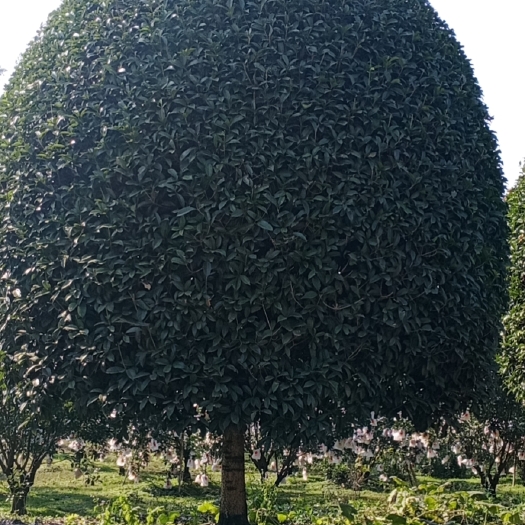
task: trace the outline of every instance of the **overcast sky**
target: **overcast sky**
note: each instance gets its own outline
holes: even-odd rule
[[[492,126],[497,133],[503,160],[505,173],[511,186],[520,172],[519,163],[525,156],[525,68],[522,63],[525,52],[525,39],[522,34],[525,21],[525,0],[430,0],[440,15],[455,31],[474,67],[476,75],[483,90],[485,101],[494,120]],[[7,79],[17,60],[50,12],[60,6],[61,0],[2,0],[0,8],[0,66],[8,70],[7,74],[0,78],[0,88]]]

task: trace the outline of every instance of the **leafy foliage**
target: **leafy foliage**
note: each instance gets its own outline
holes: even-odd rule
[[[58,440],[77,428],[78,423],[72,416],[71,411],[63,403],[43,395],[27,397],[17,389],[17,383],[20,379],[19,372],[16,368],[7,366],[4,358],[0,355],[0,469],[9,488],[12,513],[25,514],[27,497],[34,483],[37,472],[46,458],[50,461],[57,448]]]
[[[425,0],[372,0],[324,2],[317,0],[147,0],[66,0],[22,59],[0,103],[0,162],[3,190],[0,256],[3,296],[1,346],[30,366],[28,376],[59,387],[85,405],[100,400],[130,414],[160,414],[181,430],[202,412],[213,429],[262,420],[264,431],[285,441],[300,432],[307,438],[331,430],[335,415],[350,417],[375,408],[385,414],[401,409],[421,421],[434,412],[458,411],[472,397],[483,395],[483,379],[493,360],[504,302],[505,212],[500,164],[480,90],[459,45]]]
[[[479,477],[483,487],[494,494],[502,476],[511,469],[517,469],[517,465],[525,459],[525,410],[522,404],[518,402],[500,387],[492,398],[486,402],[481,412],[476,416],[471,416],[462,418],[456,428],[450,430],[449,440],[453,443],[451,448],[460,463],[467,464],[474,474]]]
[[[508,219],[510,231],[509,239],[511,256],[511,263],[509,271],[509,284],[510,306],[508,314],[504,318],[504,331],[503,350],[501,358],[502,369],[507,385],[521,400],[525,400],[525,375],[524,371],[525,357],[525,179],[523,172],[516,185],[509,193],[507,197],[508,207]]]
[[[455,523],[461,523],[466,525],[489,524],[518,524],[523,522],[525,509],[521,506],[510,508],[489,500],[484,492],[467,491],[449,492],[446,484],[438,486],[431,484],[423,484],[414,489],[408,489],[402,486],[392,492],[389,497],[390,507],[384,523],[395,525],[417,525]],[[353,523],[370,523],[369,519],[357,520]],[[373,524],[382,522],[376,518],[372,522]]]
[[[333,508],[309,508],[296,501],[292,509],[287,505],[279,504],[275,497],[275,486],[268,486],[270,495],[254,501],[253,510],[250,514],[250,521],[256,525],[277,525],[281,523],[292,525],[404,525],[452,524],[459,523],[466,525],[495,524],[522,524],[525,517],[525,509],[523,505],[511,507],[492,501],[485,493],[476,491],[461,491],[451,492],[448,484],[439,485],[431,483],[423,484],[411,489],[400,482],[398,487],[389,495],[387,507],[379,509],[361,505],[355,501],[350,504],[339,504],[340,510],[336,513]],[[119,498],[107,506],[104,514],[100,515],[100,525],[133,525],[138,522],[140,514],[126,498]],[[209,514],[213,516],[217,511],[217,507],[212,503],[206,502],[199,506],[196,512],[184,517],[186,522],[193,524],[204,523],[198,514]],[[149,525],[165,525],[168,513],[165,509],[158,507],[147,512],[145,523]],[[213,523],[209,520],[205,523]]]

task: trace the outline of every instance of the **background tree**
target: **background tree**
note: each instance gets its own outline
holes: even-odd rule
[[[504,327],[503,350],[501,358],[502,373],[505,378],[507,387],[521,400],[525,402],[525,266],[525,176],[523,172],[515,186],[507,195],[508,211],[510,255],[511,264],[509,270],[509,296],[510,302],[508,314],[504,318]]]
[[[43,394],[26,398],[16,387],[21,378],[16,367],[6,366],[6,362],[3,358],[0,365],[0,469],[6,479],[11,499],[11,512],[20,515],[26,514],[27,497],[34,483],[36,474],[46,458],[50,460],[57,448],[58,441],[72,431],[75,426],[71,411],[59,400],[54,400]]]
[[[83,406],[97,402],[145,418],[156,412],[180,432],[203,412],[211,430],[223,434],[221,525],[247,524],[244,479],[244,430],[258,421],[269,439],[291,440],[299,428],[306,438],[331,432],[344,419],[365,415],[375,409],[386,415],[400,409],[423,426],[432,415],[458,411],[483,394],[483,379],[492,365],[504,305],[505,225],[502,175],[496,145],[471,67],[453,35],[424,0],[376,0],[324,2],[318,0],[108,1],[65,0],[37,41],[27,50],[0,103],[0,168],[2,189],[0,262],[5,303],[0,345],[28,365],[28,379],[39,379],[38,389],[54,385]]]
[[[471,469],[474,474],[479,478],[483,487],[494,495],[502,476],[512,469],[517,470],[518,462],[525,460],[525,411],[524,406],[506,393],[501,387],[496,392],[485,404],[478,416],[471,415],[461,418],[457,426],[450,429],[450,439],[453,443],[452,448],[455,460]]]
[[[268,442],[267,437],[258,424],[252,424],[247,429],[245,436],[245,447],[248,454],[260,475],[261,482],[264,483],[271,471],[276,473],[275,486],[277,487],[289,476],[297,471],[297,461],[300,455],[304,455],[305,453],[317,448],[318,442],[311,440],[309,444],[301,440],[301,435],[298,431],[294,439],[281,443],[273,441]]]

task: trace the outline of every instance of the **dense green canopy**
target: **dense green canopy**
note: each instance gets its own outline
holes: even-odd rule
[[[374,408],[386,412],[400,409],[414,417],[461,408],[479,392],[497,346],[504,301],[505,215],[502,174],[496,144],[472,69],[454,37],[425,0],[66,0],[25,54],[0,103],[0,162],[3,193],[0,255],[3,295],[1,345],[6,351],[31,364],[29,375],[59,386],[86,402],[100,398],[123,409],[159,411],[179,422],[203,409],[216,427],[259,419],[281,432],[300,427],[314,434],[344,407],[346,416]]]

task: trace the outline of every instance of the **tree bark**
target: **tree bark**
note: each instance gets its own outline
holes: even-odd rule
[[[182,474],[182,482],[185,483],[191,483],[192,479],[191,473],[189,467],[188,468],[188,463],[191,457],[191,450],[189,449],[185,449],[183,457],[183,462],[184,466]]]
[[[295,462],[298,456],[297,451],[294,450],[289,452],[289,455],[283,458],[281,469],[277,471],[277,478],[274,485],[278,488],[284,479],[293,474],[296,469]],[[277,460],[277,453],[276,455],[276,462]]]
[[[222,468],[220,514],[218,525],[249,525],[247,513],[245,478],[244,437],[244,432],[242,428],[235,426],[231,426],[226,429],[223,437]]]
[[[499,472],[496,472],[494,476],[489,476],[489,485],[488,489],[489,493],[493,496],[496,496],[497,486],[499,482],[500,478],[500,476]]]
[[[488,486],[486,477],[484,471],[482,471],[479,467],[475,466],[474,469],[477,475],[479,476],[481,485],[484,490],[488,490]]]
[[[265,455],[261,451],[261,458],[260,460],[256,460],[252,458],[252,461],[256,467],[260,475],[261,483],[264,483],[266,479],[266,475],[268,471],[268,461],[270,460],[267,460]]]
[[[27,502],[28,491],[17,491],[12,493],[11,514],[14,514],[22,516],[27,514],[27,510],[26,506]]]
[[[413,487],[417,486],[417,478],[413,464],[409,461],[407,459],[406,465],[409,481],[410,486]]]

